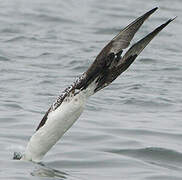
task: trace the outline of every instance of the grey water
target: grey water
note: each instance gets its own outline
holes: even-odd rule
[[[48,179],[59,180],[111,180],[182,180],[182,50],[182,0],[153,0],[149,1],[141,0],[86,0],[68,1],[34,0],[30,1],[22,0],[0,0],[0,179],[7,180],[22,180],[26,179],[33,180]],[[84,112],[78,120],[64,136],[48,153],[44,158],[41,164],[13,160],[13,152],[23,152],[29,139],[34,132],[44,114],[62,90],[72,83],[93,61],[102,48],[123,28],[136,18],[157,5],[160,9],[153,14],[136,35],[132,44],[170,18],[178,16],[176,20],[169,25],[157,36],[137,59],[133,65],[114,82],[108,87],[99,92],[89,99]]]

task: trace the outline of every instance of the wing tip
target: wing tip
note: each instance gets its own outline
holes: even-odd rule
[[[171,22],[177,18],[177,16],[176,16],[173,18],[169,19],[170,23]]]
[[[165,26],[166,28],[166,26],[177,18],[177,16],[173,17],[175,18],[171,18],[164,23],[160,26],[157,28],[156,29],[162,30]]]
[[[159,7],[156,7],[152,9],[145,13],[144,16],[148,17],[155,12],[158,8]]]
[[[154,12],[158,9],[160,8],[158,7],[157,6],[149,11]]]

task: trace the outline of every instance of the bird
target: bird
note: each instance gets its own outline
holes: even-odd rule
[[[124,28],[106,45],[96,57],[94,61],[84,73],[80,76],[68,87],[60,94],[56,100],[50,107],[43,117],[37,128],[35,132],[31,137],[27,145],[23,154],[17,158],[23,160],[27,161],[40,162],[46,154],[57,142],[75,122],[79,118],[83,111],[86,103],[90,96],[94,95],[97,92],[110,84],[132,64],[137,57],[156,35],[171,22],[176,18],[171,18],[140,40],[134,44],[129,48],[130,43],[136,33],[148,17],[156,11],[159,7],[155,7],[141,16],[139,17]],[[123,52],[127,47],[128,49],[124,55],[122,55]]]

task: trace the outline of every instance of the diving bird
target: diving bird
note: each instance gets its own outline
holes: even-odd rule
[[[132,64],[136,58],[155,36],[172,21],[174,20],[174,18],[167,21],[163,24],[158,27],[149,34],[129,48],[123,56],[122,55],[123,50],[127,48],[130,44],[130,42],[136,33],[147,18],[159,8],[156,7],[141,16],[127,26],[118,33],[102,50],[98,55],[95,60],[90,66],[79,78],[63,91],[53,104],[50,107],[44,116],[37,128],[35,132],[30,139],[24,153],[21,158],[23,160],[33,161],[36,162],[40,162],[44,156],[56,143],[73,124],[79,117],[82,113],[84,109],[86,102],[89,97],[110,84],[112,82]]]

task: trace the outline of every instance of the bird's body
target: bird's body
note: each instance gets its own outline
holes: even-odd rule
[[[88,70],[81,75],[72,85],[65,89],[57,99],[51,106],[43,118],[39,125],[34,134],[31,138],[27,146],[24,154],[21,159],[26,160],[39,162],[44,156],[51,148],[63,135],[73,124],[79,117],[83,111],[86,102],[89,97],[101,89],[107,86],[113,81],[130,66],[141,52],[156,35],[166,26],[174,19],[169,20],[157,28],[145,37],[136,43],[125,53],[123,57],[121,55],[124,49],[128,47],[132,38],[144,22],[157,8],[155,8],[138,18],[130,24],[125,28],[121,30],[119,34],[112,39],[103,49],[96,58],[92,65],[88,69]]]
[[[50,112],[45,123],[31,138],[28,144],[26,149],[25,154],[22,159],[38,162],[42,159],[42,158],[47,152],[62,136],[73,124],[80,116],[82,113],[84,109],[86,101],[89,97],[89,96],[93,94],[95,88],[95,84],[93,82],[87,89],[75,95],[75,96],[71,94],[70,96],[66,98],[60,106],[54,111]]]
[[[62,136],[72,125],[80,116],[83,111],[85,105],[86,99],[87,98],[83,97],[79,94],[77,96],[73,97],[73,99],[68,103],[64,103],[54,111],[50,113],[46,122],[44,126],[37,131],[36,132],[32,137],[28,144],[25,152],[24,159],[34,161],[40,161],[45,154]]]

